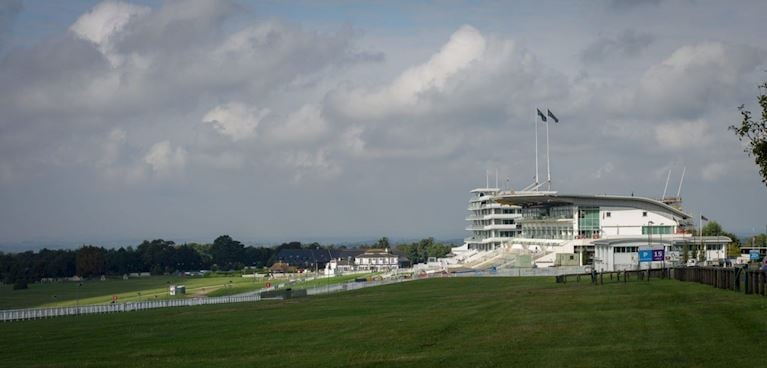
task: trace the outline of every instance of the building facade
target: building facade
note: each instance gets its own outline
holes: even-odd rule
[[[517,221],[521,216],[521,209],[516,206],[504,205],[496,202],[495,199],[501,191],[497,188],[478,188],[471,191],[468,210],[470,214],[466,219],[469,224],[466,230],[471,232],[471,236],[463,240],[468,249],[486,251],[500,248],[502,244],[519,235],[521,228]]]
[[[726,245],[732,240],[724,237],[693,237],[693,222],[690,216],[681,210],[681,202],[677,197],[670,202],[635,196],[590,195],[571,195],[548,191],[502,191],[492,188],[480,188],[471,192],[475,194],[469,208],[473,215],[466,219],[474,222],[467,230],[473,231],[472,237],[466,239],[466,244],[471,248],[483,251],[492,251],[499,248],[528,251],[532,256],[535,266],[542,267],[553,266],[576,261],[581,265],[592,265],[597,269],[603,271],[630,269],[657,265],[651,262],[646,264],[639,261],[640,249],[647,249],[654,246],[664,250],[664,259],[657,264],[678,264],[694,253],[695,258],[705,263],[719,263],[726,258]],[[509,216],[513,223],[513,230],[501,233],[499,229],[491,227],[497,223],[485,218],[486,214],[496,217],[497,209],[510,211]],[[507,262],[510,258],[498,256]]]

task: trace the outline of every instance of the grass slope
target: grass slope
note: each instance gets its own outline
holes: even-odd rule
[[[697,284],[669,280],[593,286],[586,284],[555,284],[551,278],[456,278],[427,280],[295,300],[177,308],[119,314],[89,316],[0,324],[3,348],[0,352],[0,365],[32,367],[152,367],[221,367],[244,366],[288,367],[384,366],[413,367],[479,367],[536,366],[555,367],[760,366],[764,360],[759,348],[767,336],[767,298],[745,295]]]
[[[265,281],[261,280],[256,281],[239,277],[192,277],[154,276],[150,277],[125,280],[120,279],[90,280],[83,282],[83,286],[79,287],[77,282],[66,282],[47,284],[30,284],[27,290],[12,290],[10,285],[0,285],[0,309],[8,309],[45,306],[74,306],[78,298],[80,304],[88,304],[109,303],[116,294],[119,302],[153,299],[168,299],[168,286],[175,284],[184,284],[187,288],[187,296],[192,296],[197,293],[208,293],[231,284],[231,288],[247,286],[253,288],[263,287]]]

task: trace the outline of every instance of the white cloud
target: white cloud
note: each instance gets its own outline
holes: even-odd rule
[[[271,138],[281,142],[302,142],[318,138],[326,132],[328,128],[328,123],[324,117],[322,111],[321,106],[316,104],[308,104],[303,106],[298,110],[288,115],[285,121],[274,127],[271,133]]]
[[[374,119],[386,117],[395,113],[423,111],[429,102],[423,99],[422,95],[428,92],[444,93],[448,80],[459,72],[467,68],[474,62],[481,59],[486,47],[486,40],[475,28],[465,25],[458,29],[444,46],[426,62],[409,68],[402,73],[389,85],[373,91],[362,89],[355,89],[341,92],[333,96],[335,107],[344,114],[354,119]]]
[[[711,141],[708,123],[700,120],[695,121],[676,121],[659,125],[655,127],[655,134],[656,142],[663,148],[669,150],[683,150],[695,147],[703,147]]]
[[[213,124],[216,129],[219,133],[228,137],[233,141],[237,141],[255,136],[257,127],[262,120],[269,114],[270,110],[265,108],[263,109],[238,102],[233,102],[218,106],[206,113],[202,120],[205,123]]]
[[[648,69],[640,81],[638,101],[629,101],[634,109],[644,109],[648,112],[663,115],[674,114],[678,116],[697,117],[711,105],[729,104],[744,75],[751,72],[763,62],[764,52],[750,47],[713,42],[685,46],[678,49],[662,62]]]
[[[595,179],[601,179],[608,176],[612,173],[615,168],[612,162],[607,162],[602,166],[595,171],[593,175],[594,180]]]
[[[164,176],[179,170],[185,166],[187,153],[185,149],[181,147],[176,147],[174,150],[169,141],[165,140],[157,143],[153,145],[143,159],[144,162],[149,165],[152,171],[158,175]]]
[[[321,179],[328,179],[338,176],[342,171],[340,166],[335,162],[329,159],[326,150],[319,150],[315,152],[300,151],[292,152],[288,152],[283,155],[283,162],[293,168],[293,181],[296,183],[301,181],[305,176],[312,175]]]
[[[109,60],[113,67],[117,66],[121,63],[122,58],[114,49],[115,36],[130,22],[151,12],[151,8],[118,1],[108,0],[100,3],[90,11],[79,17],[75,23],[70,26],[69,30],[80,38],[92,42],[97,45],[102,54]]]

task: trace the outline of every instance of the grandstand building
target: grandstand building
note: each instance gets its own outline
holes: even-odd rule
[[[471,214],[467,219],[472,236],[466,239],[464,246],[455,250],[456,258],[452,264],[462,267],[480,268],[499,267],[548,267],[568,264],[591,265],[597,270],[604,271],[658,267],[683,263],[692,259],[705,263],[719,263],[726,258],[726,246],[731,240],[725,237],[695,237],[692,233],[694,223],[692,217],[681,210],[681,201],[678,197],[659,200],[634,196],[560,194],[554,191],[504,191],[494,188],[479,188],[471,191],[473,195],[469,207]],[[649,262],[640,262],[640,250],[663,250],[662,257]]]

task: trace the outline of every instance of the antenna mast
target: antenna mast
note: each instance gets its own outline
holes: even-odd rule
[[[670,177],[671,171],[671,169],[669,169],[665,186],[664,187],[663,195],[662,195],[661,199],[663,199],[666,197],[667,189]]]
[[[680,198],[680,196],[682,185],[686,170],[686,167],[683,168],[682,176],[681,176],[679,185],[676,197],[679,198]]]

